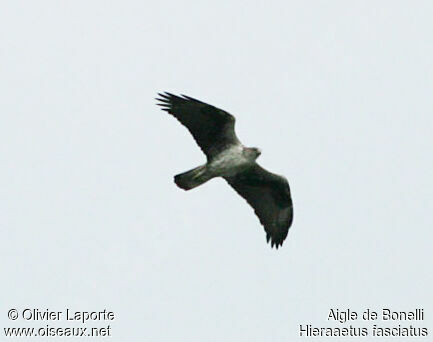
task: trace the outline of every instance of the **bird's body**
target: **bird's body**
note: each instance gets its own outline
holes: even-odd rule
[[[190,190],[216,177],[233,177],[249,168],[254,162],[260,154],[260,152],[253,148],[247,148],[239,144],[234,144],[217,153],[216,155],[209,159],[207,163],[184,173],[175,176],[175,183],[181,188],[185,190]]]
[[[215,107],[186,96],[181,97],[167,93],[159,95],[160,105],[187,127],[207,157],[207,163],[186,172],[175,176],[175,183],[184,190],[190,190],[216,177],[223,177],[254,209],[266,232],[267,241],[271,240],[271,245],[278,248],[283,242],[286,237],[293,218],[293,209],[289,186],[287,181],[284,177],[268,172],[256,163],[256,159],[260,156],[261,152],[258,148],[251,148],[243,146],[236,136],[234,129],[235,120],[232,115]]]
[[[236,144],[229,147],[218,154],[214,158],[210,160],[207,164],[209,171],[217,176],[227,177],[234,176],[238,173],[241,172],[250,166],[256,160],[258,156],[253,153],[249,153],[248,154],[249,150],[240,144]]]

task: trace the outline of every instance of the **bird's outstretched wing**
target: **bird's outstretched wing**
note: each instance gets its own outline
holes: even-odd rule
[[[235,118],[230,114],[211,105],[202,102],[193,98],[184,95],[178,96],[166,92],[157,94],[161,97],[155,99],[161,102],[157,104],[163,107],[162,109],[173,115],[176,118],[188,129],[193,136],[195,140],[207,157],[210,159],[219,152],[225,149],[229,145],[239,143],[234,130]]]
[[[256,163],[252,167],[240,173],[233,177],[225,177],[226,181],[233,187],[235,191],[245,199],[253,208],[265,230],[267,241],[277,248],[282,245],[287,235],[293,219],[293,208],[289,185],[287,180],[283,177],[269,172]]]

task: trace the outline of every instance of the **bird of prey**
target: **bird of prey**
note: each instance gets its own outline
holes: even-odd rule
[[[156,98],[162,108],[173,116],[188,129],[207,158],[207,163],[188,171],[177,175],[173,178],[177,186],[185,190],[190,190],[216,177],[223,177],[232,188],[252,206],[261,223],[264,227],[267,241],[277,248],[282,245],[287,235],[293,219],[293,208],[289,184],[285,177],[271,173],[255,162],[261,153],[260,149],[243,146],[237,137],[234,130],[235,122],[235,117],[225,111],[185,95],[177,96],[166,92],[157,94],[160,98]]]

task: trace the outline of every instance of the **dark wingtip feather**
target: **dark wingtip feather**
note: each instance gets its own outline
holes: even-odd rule
[[[160,106],[162,110],[169,112],[172,106],[172,95],[166,92],[164,93],[157,93],[159,97],[155,98],[155,100],[159,101],[156,105]]]
[[[282,247],[284,240],[282,241],[278,241],[272,238],[270,234],[267,234],[266,237],[267,242],[270,243],[272,249],[273,248],[275,247],[278,250],[279,247]]]
[[[189,96],[182,94],[180,95],[185,99],[189,100],[190,101],[198,102],[199,103],[203,103],[203,102]]]
[[[166,92],[162,93],[158,93],[158,97],[159,96],[163,98],[169,99],[170,98],[170,94]]]
[[[157,93],[160,98],[157,98],[158,101],[165,102],[171,104],[175,101],[182,100],[180,101],[185,101],[186,99],[186,98],[175,95],[169,92],[164,92],[162,93]]]
[[[168,99],[170,102],[174,99],[182,99],[182,98],[178,96],[168,92],[165,92],[165,96],[164,97]]]

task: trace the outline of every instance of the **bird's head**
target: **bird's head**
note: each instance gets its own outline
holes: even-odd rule
[[[256,160],[261,154],[261,150],[260,149],[255,147],[250,147],[252,148],[246,148],[245,151],[246,155],[248,159]]]

